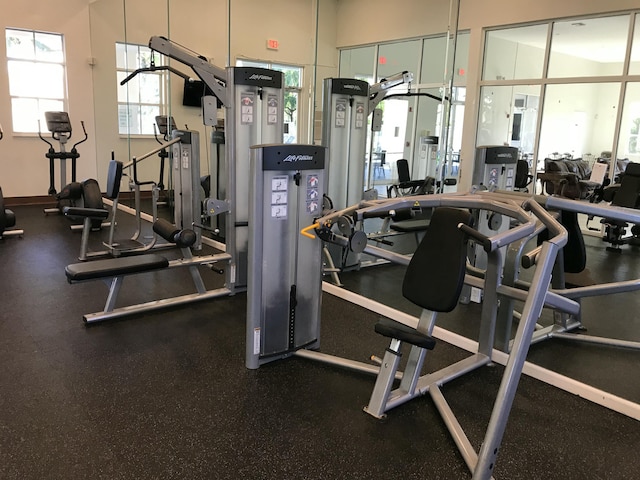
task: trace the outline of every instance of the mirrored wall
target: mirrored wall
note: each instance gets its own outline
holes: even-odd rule
[[[185,128],[200,132],[201,175],[209,175],[216,146],[211,143],[212,132],[223,129],[223,110],[218,110],[218,125],[204,126],[201,102],[203,87],[190,67],[150,50],[148,46],[151,36],[163,36],[221,68],[243,64],[266,66],[286,71],[287,89],[288,135],[298,143],[310,143],[314,134],[314,108],[322,100],[317,97],[316,80],[337,74],[337,53],[335,46],[335,1],[307,0],[293,2],[282,0],[267,2],[215,0],[95,0],[90,6],[93,75],[97,139],[98,176],[104,181],[108,162],[112,155],[125,163],[150,151],[166,140],[157,123],[156,116],[171,117],[179,129]],[[160,177],[160,159],[154,154],[139,165],[139,180],[159,182]],[[165,186],[170,187],[171,177],[165,164],[163,175]],[[147,69],[144,73],[130,77],[137,69]]]
[[[437,34],[421,39],[372,45],[339,51],[335,46],[338,4],[336,0],[318,0],[255,2],[248,0],[96,0],[90,4],[93,74],[97,138],[98,177],[104,179],[111,154],[125,163],[155,148],[164,140],[155,122],[157,115],[173,117],[177,127],[200,131],[201,175],[210,174],[216,147],[210,141],[213,130],[222,129],[222,110],[219,114],[219,126],[204,127],[198,99],[200,92],[193,92],[192,82],[182,77],[196,77],[190,68],[148,49],[149,38],[156,35],[167,37],[218,66],[257,65],[285,71],[287,119],[284,140],[301,143],[321,143],[322,80],[338,76],[365,79],[372,83],[403,70],[414,73],[413,91],[423,96],[383,102],[379,107],[385,110],[383,129],[370,136],[367,143],[367,171],[363,172],[367,186],[382,185],[395,179],[394,158],[409,158],[413,166],[413,175],[424,176],[429,169],[425,162],[425,138],[442,136],[443,132],[451,132],[448,149],[454,157],[459,148],[464,100],[464,88],[453,95],[457,103],[451,113],[459,122],[442,121],[450,114],[442,98],[455,67],[455,85],[464,87],[469,34],[447,37],[448,25],[445,19]],[[151,156],[140,165],[140,180],[158,181],[160,174],[158,156]],[[388,152],[388,160],[374,172],[374,156],[380,161],[382,151]],[[122,83],[134,71],[141,68],[151,70]],[[174,71],[151,71],[156,67],[170,67]],[[164,179],[171,179],[165,170]]]

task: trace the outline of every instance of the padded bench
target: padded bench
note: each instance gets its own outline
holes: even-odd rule
[[[405,342],[418,347],[431,350],[435,347],[436,341],[433,337],[422,333],[413,328],[385,317],[382,317],[374,327],[376,333],[389,338],[394,338],[402,342]]]
[[[128,257],[122,257],[111,259],[93,261],[68,265],[65,269],[66,276],[70,283],[127,275],[166,268],[169,266],[169,261],[164,256],[154,254]]]

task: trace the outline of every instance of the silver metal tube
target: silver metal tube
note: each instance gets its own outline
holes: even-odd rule
[[[469,470],[473,472],[476,466],[478,457],[476,452],[469,440],[464,431],[440,390],[437,386],[433,385],[429,391],[431,397],[460,452]]]
[[[344,358],[315,351],[301,349],[294,352],[294,355],[301,357],[334,365],[345,368],[375,375],[379,374],[380,367],[375,365],[368,364]],[[395,378],[400,380],[402,377],[402,372],[397,372]]]
[[[197,293],[149,302],[141,304],[128,306],[106,311],[90,314],[86,314],[83,318],[86,323],[93,323],[118,318],[136,313],[146,312],[165,308],[171,306],[175,306],[218,297],[223,296],[229,296],[230,290],[226,288],[222,288],[209,291],[203,294]]]
[[[162,144],[150,151],[140,156],[134,156],[132,161],[124,165],[123,168],[130,168],[135,162],[139,162],[151,156],[172,145],[181,141],[181,137],[177,137],[177,138]]]

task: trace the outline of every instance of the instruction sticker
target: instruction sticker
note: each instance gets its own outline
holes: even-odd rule
[[[267,101],[267,123],[271,125],[277,124],[278,120],[278,99],[276,95],[269,94]]]
[[[243,92],[241,95],[241,124],[253,124],[254,120],[255,94],[256,93],[250,92]]]
[[[345,127],[346,122],[347,100],[345,99],[337,99],[336,101],[335,122],[335,126],[341,128]]]
[[[271,218],[286,219],[287,215],[288,187],[288,176],[274,176],[271,181]]]
[[[356,129],[360,129],[363,128],[365,119],[364,110],[365,112],[364,103],[360,102],[358,102],[355,107],[356,111],[355,126]]]
[[[311,174],[307,175],[306,184],[306,210],[307,214],[312,215],[316,215],[320,210],[320,203],[319,196],[320,198],[319,187],[319,178],[317,174]]]

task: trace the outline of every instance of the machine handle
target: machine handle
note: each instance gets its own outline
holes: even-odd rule
[[[38,122],[38,134],[40,139],[49,145],[50,149],[53,150],[53,144],[44,138],[41,133],[41,123],[39,119]]]
[[[466,234],[471,237],[478,241],[482,245],[484,250],[488,253],[493,250],[493,244],[490,238],[483,234],[477,230],[463,223],[459,223],[458,228]]]
[[[75,150],[78,145],[88,140],[88,135],[85,126],[84,121],[81,121],[81,125],[83,130],[84,135],[84,139],[81,140],[73,145],[72,150]]]
[[[542,250],[541,246],[539,246],[522,255],[521,260],[521,264],[523,268],[527,269],[532,267],[536,262],[538,257]]]
[[[316,238],[313,234],[309,233],[310,230],[319,228],[320,224],[317,222],[313,224],[306,227],[305,227],[300,231],[301,235],[305,236],[311,239],[315,239]]]

